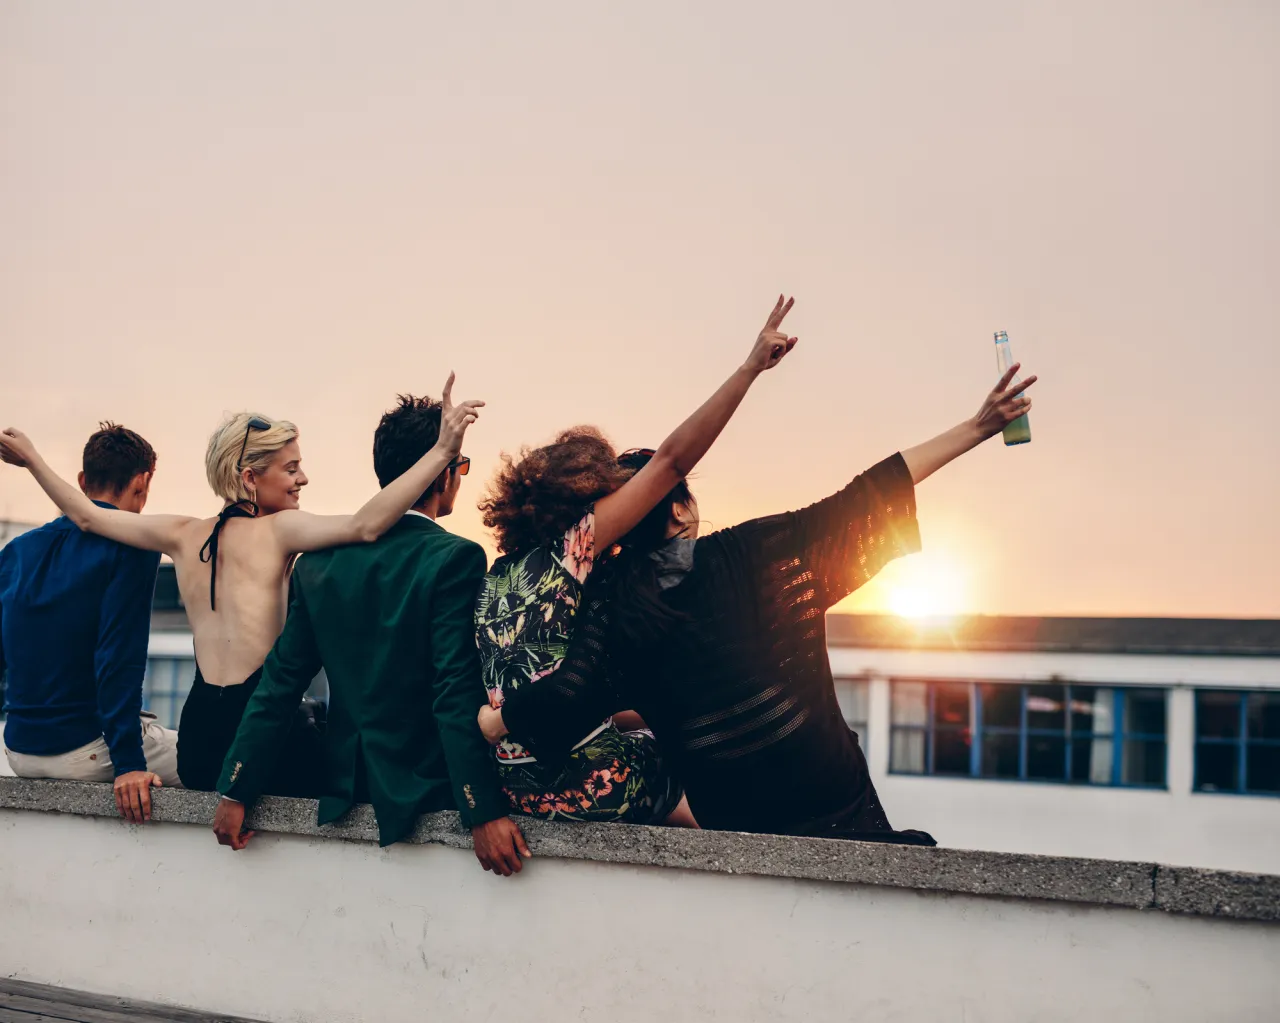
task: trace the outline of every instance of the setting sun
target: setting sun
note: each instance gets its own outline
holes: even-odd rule
[[[889,610],[902,617],[915,618],[947,616],[964,613],[967,606],[967,596],[964,575],[956,564],[937,554],[922,553],[905,559],[893,566],[893,577],[886,580],[886,600]]]

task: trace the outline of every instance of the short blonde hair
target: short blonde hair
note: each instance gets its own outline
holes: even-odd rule
[[[277,420],[256,413],[243,412],[228,417],[211,435],[206,454],[206,472],[208,481],[215,494],[229,502],[252,500],[252,495],[245,486],[240,472],[241,468],[249,468],[262,473],[280,450],[298,437],[298,429],[292,422]],[[272,424],[268,430],[249,429],[248,424],[254,417]],[[242,460],[240,456],[242,442],[245,446]],[[249,438],[245,444],[246,430]]]

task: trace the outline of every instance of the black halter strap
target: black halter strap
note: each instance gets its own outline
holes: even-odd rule
[[[259,510],[256,503],[246,498],[225,507],[219,515],[211,533],[199,552],[200,561],[211,564],[210,589],[210,598],[211,610],[216,610],[216,581],[218,548],[220,532],[229,519],[238,517],[253,518],[257,516]]]

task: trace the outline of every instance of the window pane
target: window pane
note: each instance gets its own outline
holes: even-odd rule
[[[1124,726],[1125,732],[1161,736],[1165,735],[1165,723],[1166,703],[1164,690],[1131,690],[1124,694],[1125,703]]]
[[[1113,730],[1113,689],[1072,685],[1071,690],[1071,725],[1074,733],[1110,734]]]
[[[1250,739],[1280,739],[1280,692],[1254,692],[1247,695],[1247,730]]]
[[[176,728],[176,716],[172,700],[167,694],[151,695],[147,709],[155,715],[159,724],[166,728]]]
[[[1280,747],[1256,745],[1250,744],[1247,750],[1246,779],[1247,791],[1280,793]]]
[[[1239,709],[1240,693],[1226,691],[1198,690],[1196,694],[1196,733],[1198,737],[1211,738],[1233,738],[1239,736]]]
[[[1072,739],[1072,766],[1071,781],[1097,784],[1110,784],[1112,775],[1112,765],[1113,749],[1111,738],[1101,739]]]
[[[864,731],[868,717],[869,685],[865,680],[845,679],[836,679],[837,698],[845,721],[856,731]]]
[[[927,725],[927,684],[922,682],[906,682],[894,681],[891,691],[891,723],[897,725],[908,725],[923,726]]]
[[[970,723],[970,685],[966,683],[936,683],[934,695],[934,724],[939,727],[952,726],[968,727]]]
[[[984,727],[1007,727],[1018,728],[1021,724],[1021,686],[1009,684],[982,684],[980,687],[982,703]]]
[[[1164,741],[1154,740],[1128,740],[1123,745],[1123,754],[1121,768],[1122,783],[1134,785],[1165,785],[1166,745]]]
[[[1029,687],[1027,694],[1027,722],[1029,728],[1062,731],[1065,727],[1065,685],[1039,685]]]
[[[970,775],[970,752],[971,736],[967,730],[941,729],[935,732],[933,774],[947,774]]]
[[[925,750],[926,734],[923,730],[895,728],[891,735],[890,770],[895,772],[923,774],[925,769]]]
[[[983,777],[1006,778],[1019,778],[1019,739],[1018,735],[998,734],[984,734],[982,743],[981,772]]]
[[[1028,737],[1027,754],[1027,777],[1033,779],[1052,780],[1063,781],[1066,771],[1065,758],[1066,740],[1061,737],[1032,735]]]
[[[1198,743],[1196,751],[1196,788],[1207,791],[1238,791],[1238,746],[1234,744],[1218,744]]]

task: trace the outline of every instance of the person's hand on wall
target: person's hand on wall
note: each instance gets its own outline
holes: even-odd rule
[[[528,848],[519,826],[508,817],[501,817],[472,828],[473,844],[477,858],[485,870],[507,877],[522,870],[522,858],[531,858],[532,854]]]
[[[159,776],[146,770],[126,772],[115,778],[113,788],[117,808],[121,816],[133,823],[140,824],[151,819],[151,796],[150,791],[152,787],[162,787],[162,782]]]
[[[230,846],[235,852],[244,849],[256,832],[244,830],[245,808],[243,803],[223,797],[219,802],[213,825],[214,832],[220,845]]]

